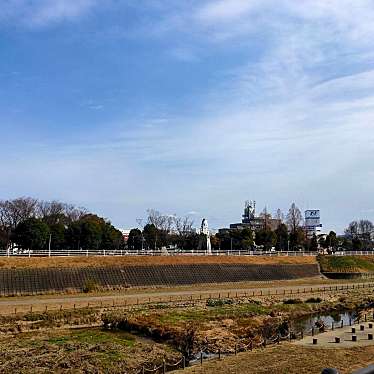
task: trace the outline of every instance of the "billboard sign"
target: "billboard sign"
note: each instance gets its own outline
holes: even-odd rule
[[[305,213],[305,219],[320,219],[320,210],[306,210]]]

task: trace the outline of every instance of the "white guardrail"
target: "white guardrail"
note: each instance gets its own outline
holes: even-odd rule
[[[141,250],[137,251],[127,250],[64,250],[42,250],[36,251],[30,250],[0,250],[0,257],[53,257],[88,256],[145,256],[184,256],[188,255],[197,256],[209,255],[206,251],[192,250],[188,251],[176,250]],[[212,251],[211,255],[214,256],[316,256],[318,252],[288,251],[283,252],[279,251],[245,251],[234,250],[230,251]],[[340,251],[333,254],[339,256],[362,255],[374,255],[374,251]]]

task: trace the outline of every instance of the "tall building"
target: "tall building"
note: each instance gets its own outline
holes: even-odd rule
[[[251,229],[252,231],[256,231],[264,229],[276,230],[281,222],[279,219],[272,218],[270,214],[266,213],[266,212],[256,217],[256,201],[246,201],[245,204],[244,213],[242,216],[242,223],[236,223],[230,224],[230,229],[241,230],[247,228]],[[227,229],[221,229],[218,231],[223,232],[229,230]]]
[[[322,225],[320,221],[320,210],[306,210],[305,213],[305,227],[306,233],[308,238],[310,238],[315,234],[317,235],[321,233]]]

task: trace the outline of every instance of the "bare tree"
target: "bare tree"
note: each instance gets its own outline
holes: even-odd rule
[[[84,216],[88,214],[89,214],[89,212],[86,208],[82,207],[76,207],[73,205],[66,204],[64,209],[64,213],[70,222],[75,222],[79,220]]]
[[[345,229],[345,233],[348,237],[362,239],[366,240],[370,240],[374,232],[374,225],[371,221],[362,219],[358,221],[353,221],[349,224],[348,228]]]
[[[158,211],[153,209],[149,209],[148,211],[147,209],[148,216],[147,220],[148,224],[152,224],[159,230],[169,233],[171,232],[173,225],[175,216],[169,215],[164,215],[162,214]]]
[[[16,199],[10,200],[0,201],[0,225],[7,228],[13,229],[21,222],[29,218],[36,216],[37,208],[37,200],[29,197],[21,197]]]
[[[293,233],[295,233],[300,226],[302,225],[303,221],[302,214],[300,210],[296,205],[297,204],[293,203],[292,204],[287,214],[287,223],[289,230]]]
[[[283,223],[284,219],[284,215],[282,211],[280,211],[282,210],[278,208],[275,214],[275,218],[281,222],[279,223]]]
[[[179,217],[175,216],[174,219],[174,224],[176,233],[180,236],[187,236],[192,232],[193,222],[188,216],[183,217]]]

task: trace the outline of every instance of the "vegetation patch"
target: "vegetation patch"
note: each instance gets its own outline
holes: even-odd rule
[[[287,304],[301,304],[304,302],[300,299],[286,299],[282,301],[284,302],[282,303]]]
[[[304,301],[307,303],[321,303],[322,301],[323,300],[319,297],[311,297],[307,299]]]
[[[364,273],[367,272],[374,272],[374,258],[367,256],[333,256],[319,255],[318,258],[322,272],[343,272],[347,273],[360,272]]]
[[[99,286],[95,280],[91,279],[86,279],[85,281],[82,289],[84,293],[88,293],[93,292],[99,289]]]

